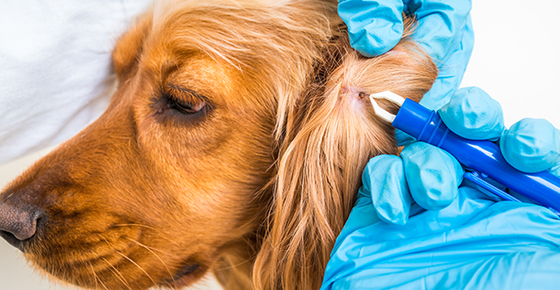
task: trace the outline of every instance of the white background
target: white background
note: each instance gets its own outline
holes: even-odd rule
[[[505,113],[506,123],[509,126],[519,119],[526,117],[547,119],[560,129],[560,94],[557,89],[560,84],[560,25],[557,19],[560,8],[560,2],[555,0],[511,1],[497,1],[487,0],[473,3],[472,15],[475,34],[475,49],[464,79],[462,86],[477,86],[483,89],[502,104]],[[0,244],[0,289],[16,290],[71,289],[51,285],[29,270],[19,253],[2,240]],[[35,159],[37,155],[18,162],[13,162],[0,167],[0,186],[2,186]],[[201,285],[200,290],[210,287]]]
[[[501,1],[485,0],[473,2],[472,16],[475,35],[475,44],[473,54],[463,81],[462,86],[477,86],[483,89],[492,97],[500,102],[504,110],[507,127],[520,119],[526,117],[547,119],[560,129],[560,25],[558,21],[558,14],[560,7],[560,2],[555,0],[511,1]]]

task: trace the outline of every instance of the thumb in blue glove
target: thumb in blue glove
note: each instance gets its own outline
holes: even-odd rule
[[[548,170],[556,165],[560,165],[560,131],[554,127],[551,123],[543,119],[533,119],[527,118],[516,123],[509,129],[504,131],[501,136],[500,143],[502,154],[508,163],[519,170],[524,172],[533,173]],[[560,166],[556,166],[551,172],[557,176],[560,172],[558,170]]]
[[[459,163],[448,153],[438,148],[422,142],[416,142],[406,146],[401,153],[401,157],[388,155],[383,155],[372,158],[364,170],[363,179],[363,189],[371,194],[372,202],[379,218],[385,222],[404,225],[408,220],[412,197],[422,208],[434,210],[448,206],[456,197],[458,187],[462,180],[463,171]]]

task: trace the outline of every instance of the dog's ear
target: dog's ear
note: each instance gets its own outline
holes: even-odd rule
[[[267,231],[255,264],[254,279],[256,289],[319,289],[332,248],[352,209],[361,180],[362,171],[369,159],[380,154],[397,154],[397,147],[392,127],[376,117],[369,101],[364,95],[389,90],[418,101],[431,87],[437,76],[437,69],[428,56],[408,38],[408,34],[392,52],[376,58],[366,59],[351,49],[346,41],[339,41],[333,53],[329,52],[325,58],[335,62],[331,70],[328,63],[319,70],[319,75],[327,75],[323,83],[316,84],[289,115],[294,128],[285,128],[285,139],[281,145],[273,204]],[[413,31],[408,20],[407,32]]]
[[[130,72],[136,67],[139,58],[142,52],[142,47],[145,40],[150,31],[152,24],[152,14],[148,11],[137,24],[120,38],[112,54],[114,68],[118,78],[119,82],[122,82],[130,76]]]

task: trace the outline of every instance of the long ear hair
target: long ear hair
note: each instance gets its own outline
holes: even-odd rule
[[[264,238],[255,263],[253,278],[255,289],[320,289],[324,271],[337,236],[342,229],[354,204],[357,191],[361,183],[362,170],[371,157],[381,154],[397,154],[397,147],[391,126],[379,120],[375,115],[368,99],[362,96],[388,89],[398,94],[418,101],[430,88],[437,76],[437,69],[426,54],[410,40],[413,21],[407,18],[404,37],[394,50],[379,57],[366,59],[350,48],[344,37],[333,40],[326,50],[323,61],[316,65],[315,76],[307,92],[286,116],[279,146],[278,166],[273,199]]]

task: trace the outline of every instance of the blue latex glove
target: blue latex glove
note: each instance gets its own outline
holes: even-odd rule
[[[456,198],[458,185],[462,182],[463,170],[455,158],[443,150],[422,142],[415,142],[404,147],[400,158],[393,156],[379,156],[372,159],[364,171],[364,183],[372,184],[371,197],[378,215],[383,221],[396,224],[406,224],[412,199],[425,209],[436,210],[447,206]],[[513,125],[509,130],[505,130],[502,110],[500,105],[483,91],[475,87],[459,89],[449,103],[437,111],[447,127],[457,134],[468,139],[500,141],[500,148],[505,159],[520,171],[535,172],[552,169],[553,173],[560,175],[560,132],[545,120],[525,119]],[[406,176],[408,186],[404,187],[397,182],[378,182],[381,180],[398,178],[403,181]],[[390,159],[392,163],[390,166],[385,164]],[[379,175],[380,172],[390,172],[385,175]]]
[[[383,0],[379,1],[367,0],[339,0],[338,13],[348,27],[349,37],[351,45],[362,54],[369,57],[380,55],[392,49],[402,37],[403,32],[402,13],[413,15],[417,18],[418,26],[413,37],[416,41],[420,43],[439,68],[439,75],[432,89],[423,99],[421,103],[431,109],[438,109],[448,102],[454,91],[458,88],[471,55],[474,43],[474,39],[471,21],[469,13],[472,5],[470,0]]]
[[[358,200],[333,250],[325,275],[323,289],[516,289],[555,288],[560,280],[560,220],[546,208],[524,203],[502,202],[464,184],[458,188],[462,181],[462,170],[454,158],[442,150],[419,141],[405,147],[400,158],[395,156],[379,156],[372,159],[365,170]],[[449,103],[438,112],[446,124],[455,133],[467,138],[496,140],[500,136],[502,155],[518,169],[550,169],[558,176],[560,156],[560,132],[544,120],[525,119],[504,131],[501,107],[479,88],[460,89]],[[417,203],[411,205],[412,196]]]
[[[465,186],[458,189],[458,196],[449,207],[435,211],[424,211],[415,204],[411,211],[420,213],[412,216],[406,225],[393,225],[380,221],[375,214],[368,191],[363,189],[345,227],[338,238],[325,272],[322,290],[339,289],[431,289],[459,289],[463,290],[482,289],[557,289],[560,281],[560,220],[546,208],[534,205],[506,201],[496,202],[474,188]]]

